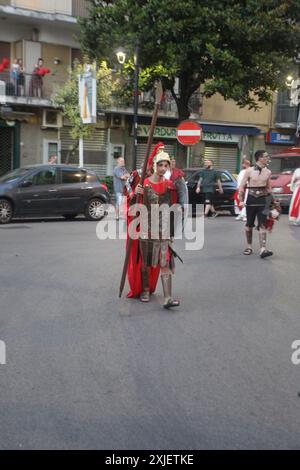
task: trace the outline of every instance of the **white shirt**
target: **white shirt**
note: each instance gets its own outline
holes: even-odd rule
[[[237,187],[239,188],[242,182],[246,169],[242,169],[244,170],[241,170],[237,177]]]

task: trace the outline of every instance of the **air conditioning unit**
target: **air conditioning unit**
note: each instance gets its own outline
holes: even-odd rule
[[[120,114],[112,114],[111,117],[110,127],[113,128],[124,128],[125,126],[125,116]]]
[[[61,128],[63,124],[62,118],[62,114],[58,111],[54,110],[50,110],[44,109],[43,112],[42,128]]]

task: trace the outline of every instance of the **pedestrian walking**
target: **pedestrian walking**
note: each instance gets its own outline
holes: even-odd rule
[[[125,161],[123,157],[119,157],[117,161],[117,165],[114,169],[113,174],[113,181],[114,189],[116,200],[116,219],[119,220],[120,214],[120,208],[121,208],[124,196],[124,189],[126,182],[130,175],[125,166]]]
[[[257,219],[257,228],[259,233],[260,251],[260,257],[263,258],[274,255],[272,254],[274,253],[266,248],[267,232],[267,220],[270,212],[270,208],[272,193],[270,178],[271,178],[271,172],[267,167],[269,160],[269,154],[264,150],[258,150],[255,154],[255,166],[246,169],[242,182],[239,189],[239,199],[242,207],[246,206],[247,221],[245,230],[246,234],[247,248],[243,251],[244,255],[251,255],[253,252],[252,244],[253,240],[253,229],[255,226],[255,222]],[[246,201],[245,199],[245,193],[248,186],[248,196]]]
[[[291,223],[296,226],[300,226],[300,168],[297,168],[293,174],[290,188],[292,192],[293,190],[293,195],[291,201],[289,211],[289,219]]]
[[[199,179],[197,183],[196,189],[196,193],[199,194],[202,188],[205,196],[205,209],[204,216],[208,217],[211,211],[212,217],[216,217],[217,213],[213,205],[216,188],[216,183],[218,186],[218,190],[220,194],[224,193],[221,182],[220,176],[218,171],[213,168],[214,160],[205,160],[204,164],[205,168],[201,170]]]

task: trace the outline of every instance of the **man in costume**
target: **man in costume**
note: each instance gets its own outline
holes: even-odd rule
[[[164,295],[164,308],[168,309],[179,306],[180,302],[172,298],[172,274],[175,268],[174,255],[176,255],[171,246],[172,232],[172,221],[169,213],[159,210],[162,204],[170,207],[177,202],[177,193],[174,184],[163,176],[170,167],[170,156],[164,151],[161,142],[155,148],[148,160],[148,171],[153,173],[149,177],[145,179],[143,188],[140,184],[136,185],[133,195],[128,196],[130,204],[135,201],[135,195],[140,195],[142,198],[142,203],[147,212],[146,214],[147,221],[141,217],[141,223],[139,229],[139,239],[133,241],[133,245],[129,262],[127,274],[131,290],[127,297],[140,297],[141,302],[149,302],[151,293],[155,291],[160,271]],[[132,222],[132,217],[128,216],[128,223]],[[151,220],[154,216],[155,220]]]
[[[289,220],[296,226],[300,226],[300,168],[297,168],[293,174],[290,188],[292,192],[293,190],[293,194],[289,210]]]
[[[180,169],[176,167],[176,160],[174,156],[170,156],[171,162],[171,170],[170,179],[173,183],[177,191],[178,201],[178,202],[183,209],[188,203],[188,192],[186,184],[184,179],[185,173]]]
[[[258,150],[255,154],[255,166],[248,168],[245,172],[243,179],[239,188],[239,198],[241,207],[246,206],[247,221],[246,224],[246,234],[247,246],[243,253],[250,256],[253,252],[252,246],[253,232],[253,228],[255,225],[255,221],[257,218],[257,228],[259,233],[260,249],[260,257],[263,258],[274,255],[272,251],[267,250],[266,246],[267,232],[267,221],[270,211],[270,206],[272,202],[272,190],[270,180],[271,172],[267,167],[269,161],[269,157],[267,152],[263,150]],[[245,202],[245,195],[246,187],[248,190],[248,196]]]

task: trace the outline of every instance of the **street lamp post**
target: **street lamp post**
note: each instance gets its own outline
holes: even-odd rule
[[[134,170],[137,166],[137,148],[138,126],[138,116],[139,94],[139,41],[137,38],[135,42],[134,61],[134,92],[133,115],[133,160],[132,164]],[[126,58],[126,54],[123,49],[119,49],[116,54],[118,61],[122,66],[125,62]]]
[[[137,165],[137,154],[138,122],[138,114],[139,94],[139,90],[138,86],[139,82],[139,42],[137,39],[135,44],[134,67],[134,109],[133,132],[134,147],[133,156],[133,168],[136,169]]]

